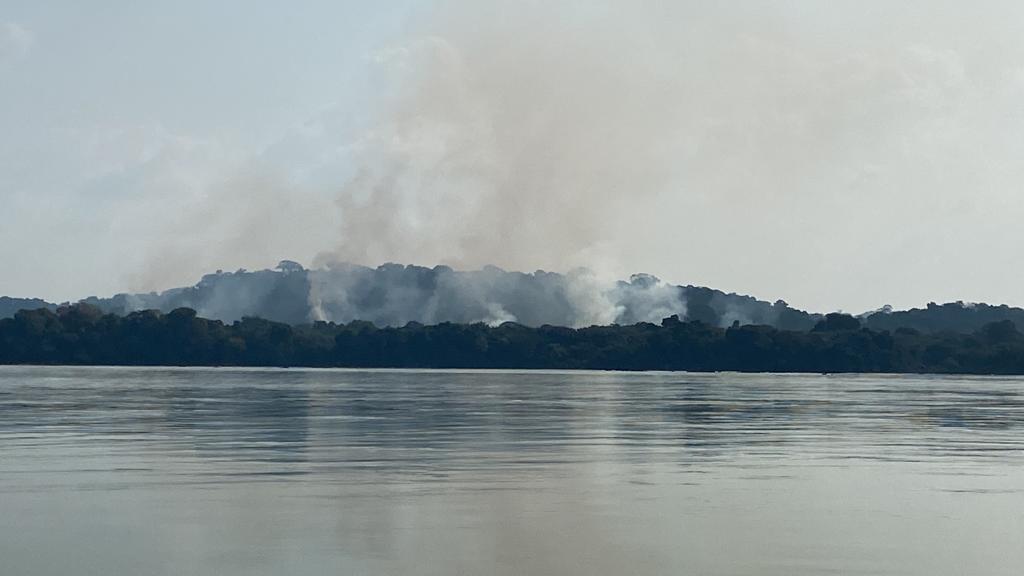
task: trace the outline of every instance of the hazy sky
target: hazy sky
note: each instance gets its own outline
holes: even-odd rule
[[[252,2],[0,1],[0,294],[61,300],[190,284],[214,268],[266,268],[287,257],[308,264],[340,259],[375,265],[387,261],[476,267],[488,263],[526,271],[588,266],[604,274],[652,273],[674,283],[707,285],[818,311],[903,307],[952,300],[1024,303],[1024,225],[1024,5],[1017,2],[592,2]]]

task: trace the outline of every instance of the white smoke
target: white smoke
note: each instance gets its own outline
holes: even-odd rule
[[[444,322],[499,324],[512,321],[535,327],[546,324],[577,327],[618,323],[657,322],[674,314],[685,317],[686,307],[682,290],[647,275],[635,275],[630,282],[603,281],[590,271],[578,269],[565,275],[540,271],[530,274],[504,271],[493,266],[471,271],[457,271],[444,266],[429,268],[388,264],[374,269],[353,264],[337,263],[307,272],[309,285],[309,307],[311,319],[344,323],[356,320],[370,321],[378,325],[400,326],[410,322],[433,324]]]
[[[493,4],[484,7],[468,2],[443,3],[421,35],[399,48],[383,51],[375,60],[401,78],[379,121],[355,146],[355,174],[342,188],[339,197],[342,244],[320,257],[316,262],[344,261],[375,265],[387,261],[440,263],[467,269],[491,265],[527,270],[539,267],[563,271],[583,266],[604,273],[621,267],[622,256],[615,240],[623,228],[644,226],[654,196],[667,187],[680,134],[663,126],[677,96],[667,85],[658,47],[649,45],[647,16],[619,19],[577,2],[558,7],[537,3],[497,6],[508,12],[496,19]],[[580,303],[592,307],[595,321],[612,320],[616,315],[603,302]],[[580,298],[599,299],[581,276]]]

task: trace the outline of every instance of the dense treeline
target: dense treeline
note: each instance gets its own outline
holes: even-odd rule
[[[753,325],[718,328],[699,321],[683,322],[672,316],[658,325],[643,323],[627,326],[600,326],[578,329],[548,326],[531,328],[509,322],[493,328],[483,324],[441,324],[428,326],[412,323],[400,328],[379,328],[367,322],[329,323],[295,326],[250,317],[231,324],[199,318],[192,309],[182,308],[166,314],[151,310],[122,316],[104,313],[93,306],[81,304],[57,309],[22,310],[12,318],[0,320],[0,363],[139,365],[203,365],[373,367],[546,368],[650,370],[814,372],[912,372],[1024,374],[1024,337],[1011,321],[992,322],[973,334],[926,334],[910,329],[878,331],[863,328],[855,317],[831,313],[810,331],[785,331]]]
[[[427,324],[513,321],[532,327],[546,325],[575,326],[597,324],[655,322],[676,312],[715,326],[728,326],[733,323],[769,325],[786,330],[810,330],[822,316],[791,308],[782,300],[772,303],[704,287],[670,285],[648,274],[634,274],[628,281],[604,282],[580,270],[564,274],[540,271],[529,273],[506,271],[490,265],[479,270],[459,271],[446,266],[427,267],[389,263],[374,268],[337,262],[318,269],[306,269],[296,262],[285,260],[273,270],[218,272],[206,275],[194,286],[174,288],[160,293],[119,294],[109,298],[88,297],[80,302],[96,306],[105,312],[126,315],[134,311],[152,309],[167,313],[180,307],[194,308],[201,317],[231,322],[249,316],[297,325],[323,320],[345,323],[355,320],[368,320],[379,326],[405,326],[409,321]],[[0,297],[0,318],[11,317],[19,308],[58,307],[45,302],[5,309]]]
[[[4,318],[13,317],[19,310],[26,309],[49,308],[55,311],[57,305],[35,298],[13,298],[5,296],[0,296],[0,319]]]
[[[664,317],[677,313],[712,326],[727,327],[735,323],[771,326],[779,330],[810,331],[824,316],[793,308],[781,299],[771,303],[748,296],[697,286],[674,286],[644,274],[633,275],[628,282],[596,283],[588,276],[537,271],[533,273],[508,272],[492,266],[473,271],[457,271],[445,266],[426,267],[388,263],[375,268],[339,263],[311,271],[292,261],[281,261],[274,270],[223,272],[205,275],[196,285],[147,294],[119,294],[109,298],[89,297],[79,302],[122,316],[147,308],[167,313],[182,307],[196,309],[200,316],[230,323],[245,317],[257,317],[298,326],[318,319],[346,323],[354,319],[370,321],[379,326],[403,326],[411,321],[427,324],[513,321],[533,328],[544,325],[632,324],[640,321],[658,322]],[[957,301],[944,304],[929,303],[926,307],[897,311],[888,306],[858,316],[865,327],[878,332],[908,327],[926,333],[951,332],[971,335],[990,323],[1008,320],[1024,328],[1024,308]],[[18,310],[41,308],[57,309],[59,305],[41,300],[0,296],[0,319],[12,317]]]
[[[1008,320],[1019,326],[1024,326],[1024,310],[1006,305],[990,305],[982,303],[972,304],[958,301],[944,304],[929,303],[925,308],[917,308],[901,311],[895,311],[888,307],[866,316],[864,320],[867,327],[876,330],[894,330],[900,327],[910,327],[925,332],[956,332],[967,333],[975,331],[990,323]]]

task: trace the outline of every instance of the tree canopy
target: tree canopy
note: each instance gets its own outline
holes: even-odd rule
[[[1024,374],[1024,338],[1012,321],[991,322],[972,334],[918,332],[912,329],[876,330],[862,327],[856,318],[838,314],[826,316],[812,331],[789,331],[761,325],[743,325],[724,329],[698,321],[682,321],[674,315],[657,324],[610,325],[576,329],[552,326],[528,327],[510,322],[494,327],[483,324],[417,324],[383,328],[361,321],[339,324],[321,322],[296,326],[248,317],[230,324],[198,317],[193,309],[179,308],[165,314],[151,309],[119,317],[83,303],[56,309],[21,310],[12,318],[0,320],[0,364],[54,364],[472,368],[518,368],[801,372],[903,372]]]

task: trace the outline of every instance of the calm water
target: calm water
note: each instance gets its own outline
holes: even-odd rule
[[[497,372],[141,369],[0,367],[0,575],[584,574],[589,575],[1020,574],[1024,563],[1024,379],[908,377]]]

